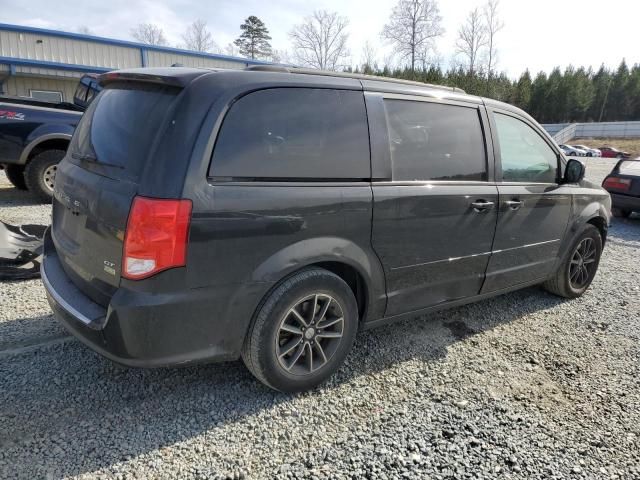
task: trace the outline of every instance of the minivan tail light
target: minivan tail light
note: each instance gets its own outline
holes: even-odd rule
[[[603,184],[603,188],[610,188],[618,190],[627,191],[630,189],[631,183],[631,179],[628,179],[611,176],[606,178]]]
[[[192,207],[192,200],[180,199],[182,200],[160,199],[136,196],[133,201],[128,220],[124,240],[122,275],[126,279],[136,280],[149,277],[163,270],[186,265],[186,251]]]

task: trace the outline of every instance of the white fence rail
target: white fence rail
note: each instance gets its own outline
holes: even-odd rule
[[[563,144],[572,139],[576,137],[577,124],[574,123],[567,126],[558,131],[552,135],[555,141],[559,144]]]
[[[563,143],[573,138],[588,138],[592,137],[613,138],[640,138],[640,121],[633,121],[631,122],[610,122],[590,123],[560,124],[544,124],[542,125],[554,138],[559,144]]]

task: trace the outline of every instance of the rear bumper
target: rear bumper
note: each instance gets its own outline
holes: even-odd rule
[[[237,360],[246,329],[238,322],[238,328],[230,328],[216,313],[223,311],[219,306],[220,296],[212,295],[210,289],[197,289],[169,294],[136,292],[119,288],[107,308],[92,301],[75,286],[66,274],[47,232],[45,239],[45,253],[41,268],[42,278],[50,305],[56,318],[68,331],[91,349],[115,362],[132,367],[155,367],[179,365],[208,361]]]
[[[612,202],[612,207],[621,209],[625,210],[640,211],[640,197],[629,196],[627,195],[613,194],[612,192],[611,196]]]

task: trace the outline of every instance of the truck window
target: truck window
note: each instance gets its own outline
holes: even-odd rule
[[[75,92],[74,95],[74,101],[78,102],[83,103],[85,102],[88,89],[87,85],[86,85],[81,82],[79,82]]]
[[[35,99],[40,100],[57,103],[62,102],[63,98],[63,94],[59,91],[37,90],[32,89],[30,92],[30,97]]]
[[[213,177],[248,179],[313,179],[317,180],[338,179],[362,179],[370,177],[368,128],[362,91],[301,88],[273,88],[248,94],[235,102],[224,120],[216,142],[209,174]]]

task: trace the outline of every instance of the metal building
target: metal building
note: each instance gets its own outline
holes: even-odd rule
[[[149,45],[88,35],[0,23],[0,93],[4,94],[31,97],[55,101],[72,101],[78,79],[85,73],[91,72],[100,73],[116,69],[149,66],[168,66],[178,63],[185,66],[202,67],[243,68],[249,65],[267,63],[248,59],[184,50],[175,48]]]

